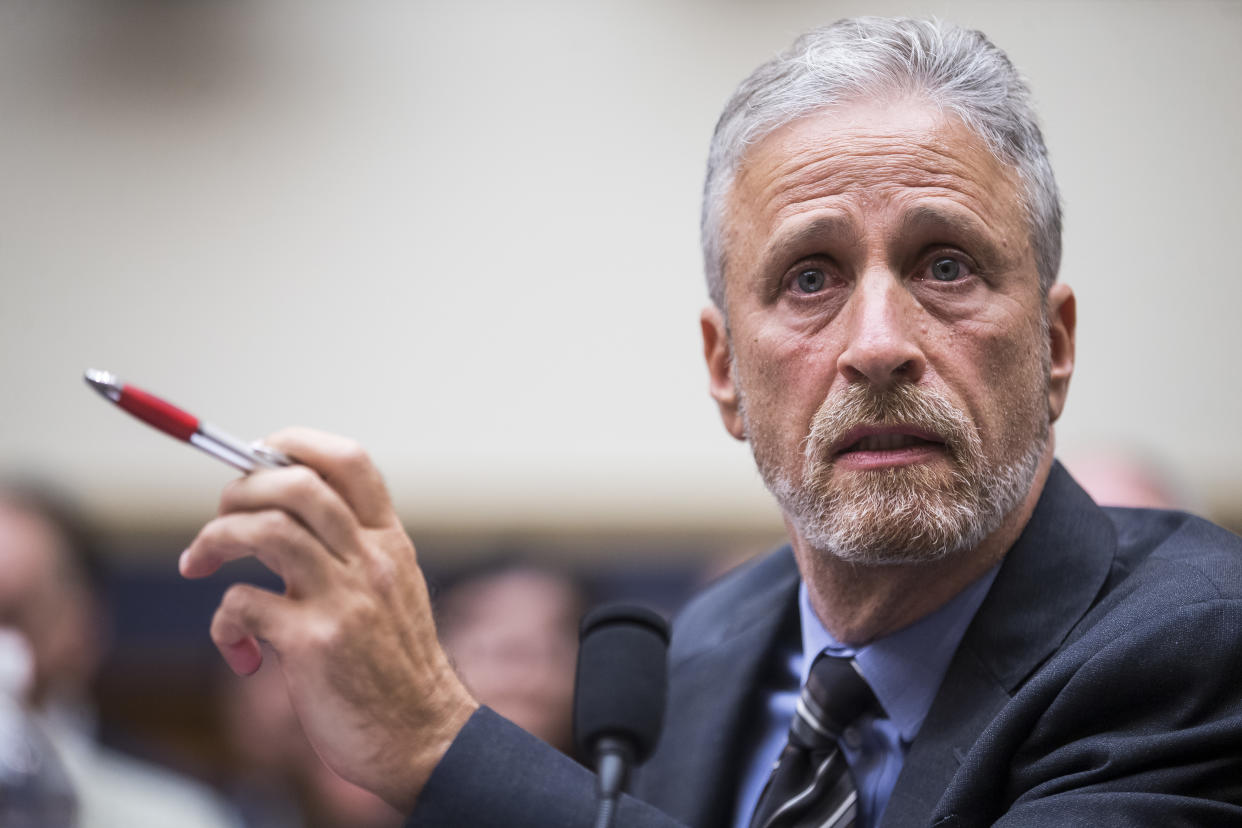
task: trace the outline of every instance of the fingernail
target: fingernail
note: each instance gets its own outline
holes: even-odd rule
[[[179,572],[183,574],[185,573],[190,550],[187,547],[180,555],[178,565]]]

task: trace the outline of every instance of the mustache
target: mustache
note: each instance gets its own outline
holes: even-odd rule
[[[934,434],[943,440],[951,458],[960,460],[980,450],[979,439],[968,416],[935,389],[902,383],[879,391],[867,382],[848,385],[845,391],[825,400],[816,413],[803,447],[807,461],[830,460],[834,451],[844,447],[839,445],[853,429],[866,426],[903,427]]]

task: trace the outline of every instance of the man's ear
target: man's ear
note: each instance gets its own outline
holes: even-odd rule
[[[1070,380],[1074,369],[1076,318],[1076,300],[1072,290],[1067,284],[1057,282],[1051,286],[1047,297],[1048,330],[1050,354],[1050,379],[1048,393],[1050,420],[1054,422],[1060,417],[1065,405]]]
[[[733,375],[733,357],[723,314],[719,308],[713,305],[703,309],[700,319],[705,358],[709,374],[709,392],[718,405],[725,427],[738,441],[746,438],[739,405],[740,400]]]

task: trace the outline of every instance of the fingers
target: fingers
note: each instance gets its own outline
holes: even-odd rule
[[[226,591],[212,621],[210,633],[213,641],[230,667],[239,675],[251,675],[262,665],[262,654],[257,639],[271,641],[279,653],[279,643],[272,640],[271,635],[283,628],[279,622],[282,616],[292,612],[292,605],[287,599],[249,584],[235,584]]]
[[[220,515],[201,531],[183,557],[181,572],[191,577],[212,573],[225,562],[251,555],[285,580],[286,594],[280,595],[246,584],[235,584],[225,594],[211,623],[211,640],[236,673],[251,674],[263,663],[260,642],[268,642],[277,655],[298,717],[316,750],[337,772],[406,809],[477,705],[457,679],[436,640],[425,583],[412,544],[394,514],[381,477],[365,453],[352,441],[304,429],[289,429],[267,439],[270,446],[297,459],[299,466],[260,470],[229,485],[221,498]]]
[[[211,575],[225,563],[252,555],[283,580],[292,597],[299,597],[321,589],[328,582],[333,558],[331,552],[303,525],[284,511],[270,510],[234,513],[216,518],[204,526],[180,560],[179,569],[183,577],[196,578]]]
[[[306,428],[297,427],[282,430],[264,439],[264,443],[287,454],[318,472],[343,499],[365,527],[376,528],[388,525],[393,521],[391,502],[382,477],[369,457],[359,444],[350,439]]]
[[[281,510],[296,518],[335,556],[343,560],[349,558],[359,543],[359,522],[349,505],[315,470],[307,466],[300,465],[277,469],[260,471],[235,480],[226,487],[221,497],[219,511],[221,515],[275,509]]]

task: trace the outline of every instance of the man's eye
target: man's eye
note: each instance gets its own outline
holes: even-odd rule
[[[803,293],[815,293],[821,291],[824,287],[826,283],[826,277],[823,271],[815,268],[808,268],[800,272],[797,277],[796,282],[799,291]]]
[[[966,269],[961,262],[956,259],[948,257],[939,257],[931,262],[931,274],[934,279],[945,282],[951,282],[959,280],[967,275]]]

